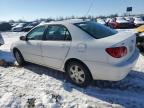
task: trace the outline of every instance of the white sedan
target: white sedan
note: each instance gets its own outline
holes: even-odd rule
[[[144,21],[141,17],[138,17],[134,18],[134,23],[136,27],[143,25],[144,25]]]
[[[139,56],[139,52],[136,47],[136,37],[134,34],[127,32],[120,33],[114,30],[100,24],[94,22],[88,21],[61,21],[59,22],[53,22],[39,25],[33,29],[25,36],[20,37],[20,40],[12,44],[11,49],[19,65],[23,65],[26,61],[53,68],[61,71],[66,72],[69,80],[73,83],[79,86],[83,87],[89,85],[92,80],[101,80],[118,81],[126,77],[127,75],[135,64]]]
[[[0,35],[0,46],[4,44],[4,40],[1,34]]]
[[[14,32],[18,32],[22,31],[22,30],[25,25],[25,23],[21,23],[12,28],[13,33]]]

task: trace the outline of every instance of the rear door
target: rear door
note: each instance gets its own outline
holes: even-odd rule
[[[68,30],[65,26],[61,25],[49,25],[45,33],[45,38],[43,42],[42,43],[42,52],[43,60],[47,66],[53,67],[56,68],[60,68],[65,58],[68,53],[70,47],[71,41],[71,36]]]

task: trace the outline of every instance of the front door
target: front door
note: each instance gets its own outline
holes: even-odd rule
[[[42,59],[42,53],[41,44],[43,37],[44,32],[46,27],[44,26],[41,26],[37,27],[27,34],[26,39],[27,37],[27,41],[24,41],[23,46],[24,46],[22,50],[24,54],[23,55],[26,60],[34,63],[40,64],[44,64],[43,60]]]

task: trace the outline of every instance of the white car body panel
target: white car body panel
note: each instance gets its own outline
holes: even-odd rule
[[[79,60],[83,62],[89,69],[92,75],[93,79],[104,80],[117,81],[123,79],[130,71],[135,64],[139,56],[139,52],[135,47],[135,35],[131,33],[127,32],[119,33],[115,34],[115,35],[104,38],[99,39],[95,39],[91,36],[79,28],[74,25],[70,22],[52,22],[47,24],[61,24],[65,26],[69,31],[72,37],[72,41],[38,41],[32,42],[26,41],[19,41],[13,44],[12,43],[11,49],[13,52],[13,48],[17,48],[21,51],[23,56],[25,60],[31,62],[45,66],[51,67],[58,70],[63,71],[65,71],[64,68],[66,61],[72,58],[78,59]],[[127,47],[128,51],[128,54],[124,57],[115,59],[106,53],[105,49],[111,47],[120,47],[118,46],[123,46]]]
[[[41,51],[42,53],[41,48],[41,44],[40,46],[41,41],[38,41],[34,40],[36,41],[30,40],[32,41],[23,41],[19,42],[18,40],[17,45],[16,49],[17,48],[20,49],[21,53],[22,53],[25,60],[31,62],[38,64],[44,64],[42,60]]]
[[[137,60],[139,56],[139,52],[138,49],[136,49],[131,57],[126,61],[122,62],[118,64],[113,65],[108,63],[96,62],[84,61],[84,62],[89,68],[92,74],[93,78],[93,79],[100,80],[118,81],[121,80],[127,76],[127,75],[136,63]]]

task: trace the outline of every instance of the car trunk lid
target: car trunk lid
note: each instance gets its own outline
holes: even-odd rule
[[[134,33],[130,32],[120,32],[112,36],[101,39],[101,41],[105,42],[107,46],[105,46],[107,50],[107,48],[113,48],[126,47],[127,51],[127,54],[122,57],[119,58],[113,57],[106,51],[108,60],[109,63],[113,63],[114,64],[122,62],[125,60],[129,59],[132,55],[135,50],[136,46],[136,37]]]

